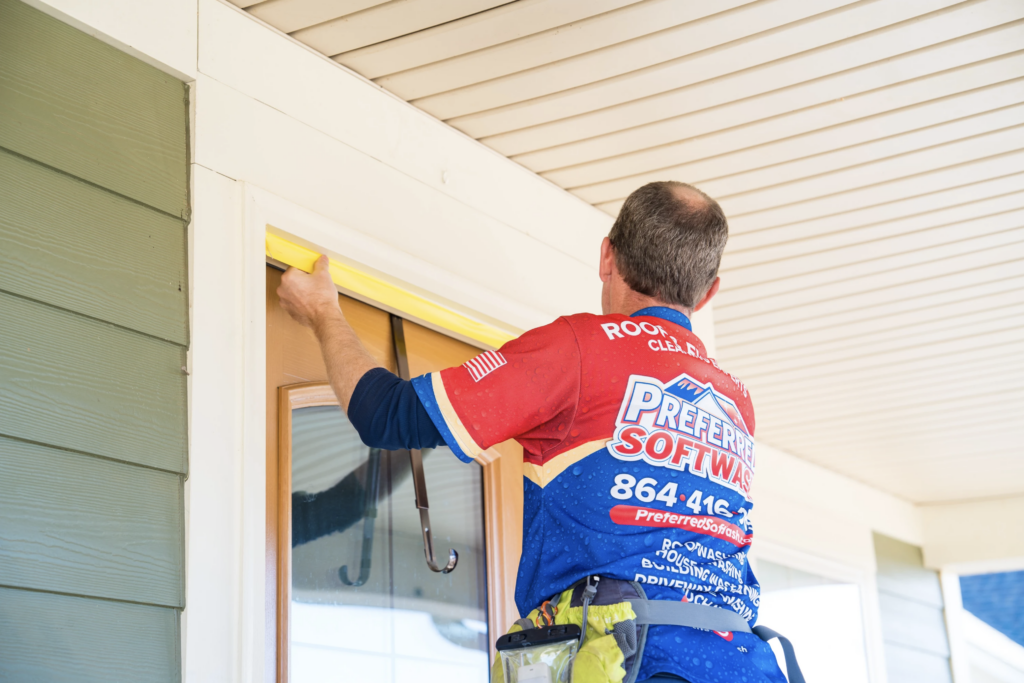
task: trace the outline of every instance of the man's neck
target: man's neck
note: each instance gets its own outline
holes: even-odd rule
[[[621,301],[614,312],[628,316],[640,310],[653,307],[662,307],[671,309],[677,311],[692,319],[693,310],[682,306],[668,304],[655,298],[637,294],[634,294]]]

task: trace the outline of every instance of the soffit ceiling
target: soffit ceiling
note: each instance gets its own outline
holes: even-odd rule
[[[1019,0],[716,0],[391,0],[235,0],[240,7],[614,216],[628,192],[653,179],[691,182],[722,202],[732,229],[715,310],[718,355],[724,366],[745,380],[755,396],[760,440],[916,503],[976,499],[1024,493],[1024,213],[1024,3]]]

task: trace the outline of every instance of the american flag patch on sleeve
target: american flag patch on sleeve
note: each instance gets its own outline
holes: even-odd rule
[[[487,351],[482,354],[467,361],[464,365],[475,382],[479,382],[483,378],[492,372],[508,363],[499,351]]]

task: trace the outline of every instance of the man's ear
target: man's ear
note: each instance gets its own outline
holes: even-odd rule
[[[614,269],[614,253],[609,238],[605,237],[601,243],[599,267],[599,275],[602,282],[610,282]]]
[[[708,304],[718,291],[720,286],[720,278],[716,277],[711,286],[700,302],[698,302],[694,309],[695,312],[700,310],[707,304]]]

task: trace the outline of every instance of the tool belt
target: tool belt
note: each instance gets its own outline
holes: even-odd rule
[[[582,628],[584,635],[572,666],[571,683],[635,683],[640,668],[649,625],[672,625],[724,632],[730,631],[752,633],[766,641],[778,638],[783,649],[790,683],[805,683],[790,641],[771,629],[759,625],[752,628],[738,613],[708,605],[660,600],[649,600],[638,582],[596,577],[596,594],[588,579],[583,579],[514,623],[508,633],[553,625],[574,624]],[[505,683],[499,657],[492,668],[492,683]]]

